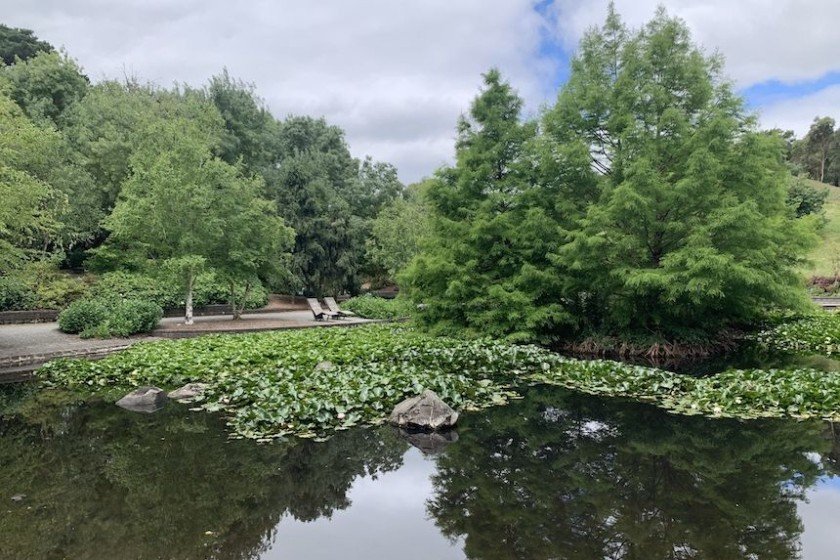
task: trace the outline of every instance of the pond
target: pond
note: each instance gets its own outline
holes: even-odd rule
[[[49,394],[28,395],[19,413],[0,419],[0,559],[309,559],[554,559],[833,559],[840,544],[840,438],[831,425],[819,422],[717,420],[669,415],[654,407],[537,387],[510,405],[464,415],[454,442],[411,439],[423,452],[390,427],[344,431],[322,443],[303,440],[265,445],[229,439],[221,418],[172,404],[153,415],[132,414],[105,402],[73,403]]]

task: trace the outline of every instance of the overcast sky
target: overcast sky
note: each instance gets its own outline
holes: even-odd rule
[[[131,75],[166,86],[176,81],[199,85],[226,66],[234,76],[254,84],[275,115],[301,114],[322,116],[345,129],[354,156],[367,155],[396,164],[404,181],[414,181],[452,159],[455,121],[468,107],[481,82],[480,74],[492,66],[498,66],[526,99],[528,113],[537,115],[542,104],[553,100],[568,71],[568,60],[583,32],[605,17],[607,0],[240,0],[0,0],[0,23],[33,29],[39,37],[67,50],[94,80]],[[803,133],[815,115],[840,116],[840,0],[616,0],[617,8],[631,27],[643,24],[660,4],[687,21],[698,41],[710,51],[718,50],[727,58],[727,72],[768,127],[779,126]]]

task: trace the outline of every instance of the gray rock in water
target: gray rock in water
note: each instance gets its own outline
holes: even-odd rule
[[[178,401],[186,401],[194,399],[204,394],[209,384],[201,383],[188,383],[182,387],[171,392],[167,395],[170,399]]]
[[[316,372],[333,370],[335,366],[332,362],[328,361],[321,361],[315,366],[314,371]]]
[[[410,444],[421,451],[425,455],[436,455],[442,452],[450,444],[458,441],[458,433],[454,430],[450,430],[443,432],[422,432],[399,429],[399,435]]]
[[[167,399],[166,393],[162,389],[155,387],[141,387],[125,396],[116,403],[120,407],[130,411],[148,413],[155,412],[163,407]]]
[[[389,422],[399,427],[411,430],[430,430],[434,431],[448,429],[457,423],[458,414],[439,398],[437,394],[430,390],[425,390],[420,396],[409,398],[396,405],[389,418]]]

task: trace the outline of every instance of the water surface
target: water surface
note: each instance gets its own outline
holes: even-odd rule
[[[0,559],[347,559],[544,559],[830,559],[840,550],[840,484],[837,479],[840,439],[829,425],[818,422],[714,420],[670,415],[650,406],[581,396],[553,388],[536,388],[514,404],[463,416],[456,443],[440,444],[433,454],[423,454],[391,428],[347,430],[324,443],[297,441],[267,445],[228,438],[221,418],[173,404],[153,415],[133,414],[104,402],[78,403],[47,393],[5,399],[23,399],[19,411],[0,420]]]

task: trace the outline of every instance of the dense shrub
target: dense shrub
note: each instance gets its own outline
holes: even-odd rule
[[[0,310],[62,309],[71,302],[84,296],[89,287],[88,279],[82,276],[64,273],[50,267],[50,263],[33,263],[32,265],[16,271],[10,276],[0,278]]]
[[[83,338],[97,337],[102,338],[114,336],[126,337],[133,334],[150,331],[156,327],[163,314],[161,307],[153,302],[132,299],[120,300],[85,299],[74,302],[59,315],[59,326],[62,331],[70,333],[80,333]]]
[[[104,300],[86,299],[73,302],[64,310],[59,315],[58,319],[59,327],[63,332],[76,334],[86,330],[104,322],[108,315],[108,307]]]
[[[178,282],[170,278],[138,273],[118,272],[110,272],[102,275],[92,289],[90,294],[99,299],[118,300],[126,298],[152,302],[166,309],[178,308],[184,305],[184,289]],[[227,304],[229,299],[229,287],[218,280],[212,272],[197,275],[194,296],[194,305]],[[266,289],[259,285],[252,288],[245,303],[245,309],[253,309],[267,305],[268,295]]]
[[[372,319],[394,319],[410,317],[413,307],[410,301],[399,298],[389,299],[377,297],[370,294],[366,294],[361,296],[353,298],[341,304],[341,308],[348,311],[351,311],[361,317]]]
[[[66,274],[58,274],[44,282],[38,284],[35,289],[37,297],[36,306],[40,309],[63,309],[72,302],[81,298],[86,295],[90,287],[88,279],[83,277]]]
[[[34,291],[19,279],[7,277],[0,277],[0,311],[21,310],[33,309],[37,300],[37,296]]]

